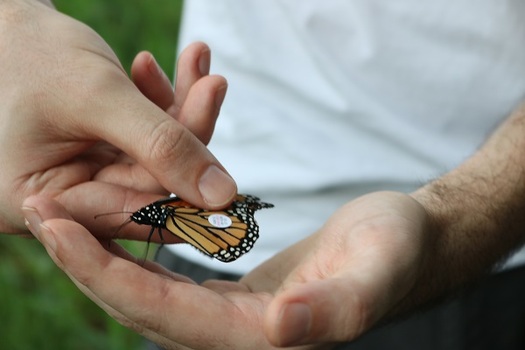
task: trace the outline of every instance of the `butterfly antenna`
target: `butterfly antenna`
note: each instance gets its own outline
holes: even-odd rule
[[[117,236],[120,231],[127,225],[131,222],[131,221],[130,217],[123,222],[123,223],[119,225],[113,234],[112,238],[111,238],[112,240],[119,237],[117,237]]]
[[[122,228],[131,222],[131,218],[127,218],[123,223],[119,225],[113,234],[109,242],[108,243],[108,249],[110,245],[112,240],[114,240]],[[133,214],[133,212],[119,211],[121,212],[111,212],[98,214],[94,216],[95,220],[101,217],[106,216],[120,214]]]
[[[118,211],[120,212],[115,212],[101,213],[94,216],[94,219],[96,219],[103,216],[106,216],[120,214],[130,214],[130,215],[134,213],[135,212],[127,211]]]

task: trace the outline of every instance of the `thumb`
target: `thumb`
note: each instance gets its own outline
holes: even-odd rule
[[[91,126],[94,134],[119,148],[135,159],[155,177],[162,186],[195,205],[205,208],[218,208],[223,207],[231,201],[236,193],[236,184],[217,160],[197,138],[185,127],[147,99],[130,83],[127,88],[133,90],[125,93],[120,85],[119,106],[126,106],[110,111],[104,110],[102,115],[111,115],[111,118],[97,118],[99,122]]]
[[[313,281],[295,286],[279,295],[272,301],[265,316],[264,325],[269,342],[276,346],[288,346],[322,342],[347,341],[355,339],[371,326],[379,318],[374,310],[382,309],[372,303],[373,297],[364,298],[366,294],[360,293],[361,287],[351,285],[343,278],[333,278],[329,279]]]

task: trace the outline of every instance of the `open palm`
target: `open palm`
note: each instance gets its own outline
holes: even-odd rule
[[[426,262],[421,253],[429,241],[426,213],[418,203],[410,197],[399,193],[381,192],[368,195],[349,203],[332,216],[321,230],[285,250],[255,269],[238,282],[210,281],[197,285],[188,278],[171,272],[154,263],[141,265],[114,243],[107,250],[83,227],[74,221],[59,204],[43,197],[31,197],[24,205],[37,211],[29,212],[31,229],[44,244],[50,255],[84,293],[116,319],[166,348],[221,349],[244,348],[269,349],[275,346],[317,343],[308,347],[329,347],[334,342],[354,339],[379,321],[393,314],[410,294]]]

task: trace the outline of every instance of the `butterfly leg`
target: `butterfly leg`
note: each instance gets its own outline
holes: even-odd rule
[[[159,227],[158,230],[158,234],[162,244],[164,244],[164,240],[162,232],[162,228]]]

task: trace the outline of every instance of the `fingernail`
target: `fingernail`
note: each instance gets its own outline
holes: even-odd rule
[[[155,75],[156,76],[161,76],[165,73],[163,71],[155,59],[153,55],[150,55],[149,61],[148,64],[148,68],[151,74]]]
[[[220,109],[225,98],[227,90],[228,85],[224,85],[217,90],[215,97],[215,104],[217,109]]]
[[[233,179],[228,175],[216,166],[212,165],[203,174],[198,184],[199,190],[205,202],[212,207],[218,207],[226,205],[236,193],[236,185]]]
[[[25,222],[26,225],[33,235],[39,240],[40,240],[40,226],[42,222],[42,219],[36,208],[32,207],[23,207],[21,208],[24,214]]]
[[[48,227],[44,225],[41,217],[39,213],[36,208],[32,207],[22,207],[25,219],[25,223],[28,228],[37,239],[45,246],[49,248],[54,251],[56,250],[56,241],[53,233]]]
[[[44,224],[40,224],[40,234],[42,241],[43,245],[47,248],[53,250],[51,251],[55,252],[57,246],[54,233]]]
[[[211,58],[211,51],[208,49],[204,49],[201,53],[199,57],[198,63],[199,71],[202,76],[208,75],[210,70]]]
[[[279,346],[289,346],[303,343],[310,331],[311,325],[311,317],[312,317],[310,308],[306,304],[300,303],[293,303],[285,305],[281,311],[277,320],[280,336]]]

